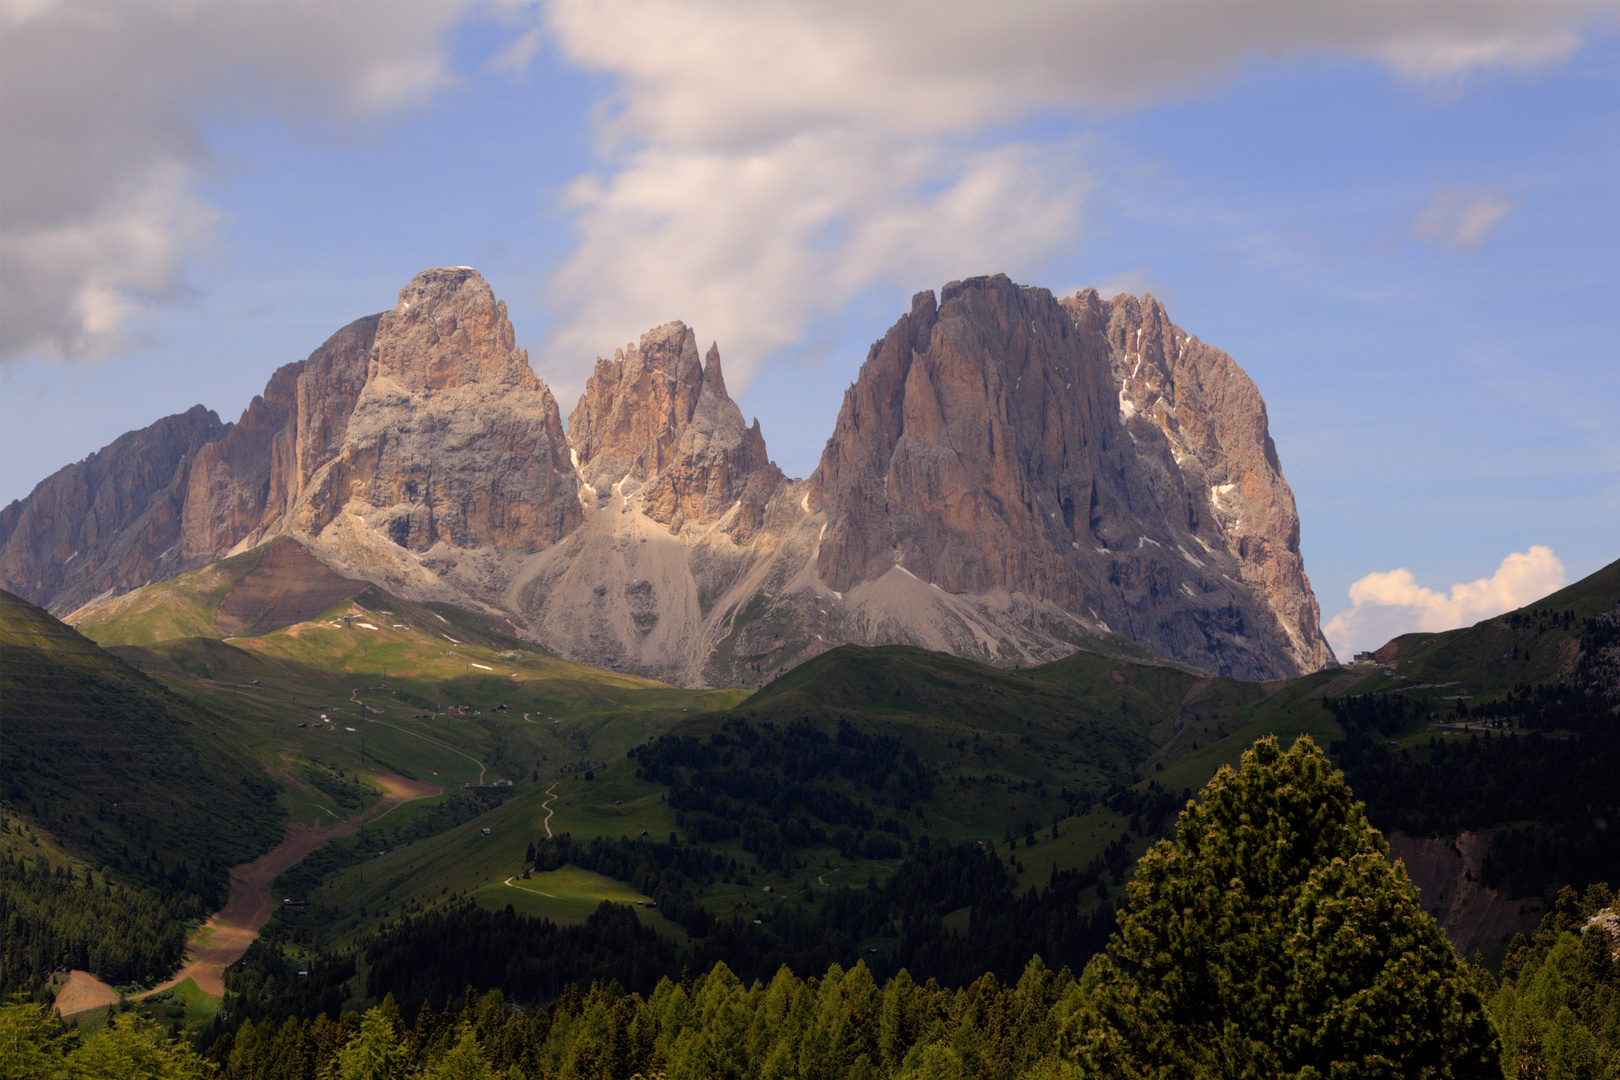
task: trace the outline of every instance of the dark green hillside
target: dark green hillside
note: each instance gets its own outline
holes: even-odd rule
[[[1448,683],[1460,687],[1450,694],[1495,695],[1521,685],[1554,681],[1569,673],[1580,650],[1579,639],[1584,623],[1613,611],[1620,600],[1620,560],[1595,573],[1528,606],[1465,628],[1436,634],[1414,634],[1399,636],[1377,652],[1379,660],[1393,663],[1408,683]]]
[[[1464,829],[1494,833],[1487,879],[1519,896],[1544,894],[1563,884],[1585,887],[1620,866],[1620,831],[1609,826],[1620,819],[1620,737],[1620,561],[1564,589],[1516,611],[1452,632],[1398,637],[1378,652],[1392,667],[1326,704],[1347,733],[1334,750],[1377,825],[1423,835],[1452,835]]]
[[[1012,671],[906,646],[870,648],[844,646],[817,657],[772,683],[726,713],[694,721],[671,732],[669,739],[689,739],[738,722],[785,731],[791,723],[810,724],[829,736],[857,723],[865,736],[896,739],[943,782],[965,788],[986,782],[1049,787],[1054,810],[1065,787],[1075,796],[1136,782],[1135,768],[1159,746],[1154,732],[1199,679],[1175,667],[1131,663],[1083,652],[1032,670]],[[940,791],[934,808],[971,831],[998,824],[969,808],[976,801]],[[838,777],[854,785],[857,776],[842,765]],[[851,736],[844,735],[838,745],[852,750]],[[649,759],[661,754],[656,741],[648,752]]]
[[[119,880],[66,853],[45,830],[0,809],[0,964],[0,995],[16,992],[39,996],[54,971],[79,968],[110,984],[146,983],[168,974],[183,957],[187,924],[206,914],[201,899],[190,893],[160,890]]]
[[[0,794],[21,817],[48,829],[63,846],[93,866],[162,891],[193,894],[211,908],[224,901],[230,867],[255,857],[280,839],[282,812],[276,805],[277,787],[267,774],[235,747],[239,734],[229,722],[175,695],[41,610],[8,593],[0,593]]]

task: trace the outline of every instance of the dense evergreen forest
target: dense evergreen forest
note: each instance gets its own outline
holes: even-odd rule
[[[158,980],[173,970],[183,958],[188,923],[207,914],[198,896],[180,891],[161,895],[152,890],[122,886],[102,875],[0,853],[0,993],[37,994],[52,971],[77,967],[112,985]]]
[[[284,817],[272,779],[219,732],[220,718],[171,692],[53,618],[9,593],[0,593],[0,764],[0,817],[9,835],[0,839],[0,911],[0,994],[40,992],[53,971],[76,966],[116,984],[153,980],[175,968],[181,958],[187,925],[225,903],[231,866],[250,860],[276,843]],[[37,829],[49,835],[56,853],[48,859],[36,846],[11,841]]]
[[[563,927],[507,909],[493,912],[467,900],[393,923],[367,937],[364,993],[375,998],[392,995],[408,1017],[421,1008],[439,1008],[468,989],[498,989],[517,1001],[543,998],[564,984],[615,981],[630,990],[648,994],[659,980],[724,962],[744,980],[769,979],[779,967],[817,972],[849,956],[862,956],[879,978],[906,968],[917,978],[962,987],[988,971],[1005,980],[1015,979],[1032,954],[1077,969],[1102,947],[1114,925],[1114,907],[1095,903],[1097,887],[1129,867],[1129,852],[1121,842],[1085,869],[1055,872],[1045,886],[1020,892],[1002,860],[976,845],[919,842],[918,848],[886,882],[824,889],[820,906],[788,900],[755,915],[715,918],[693,898],[693,885],[726,868],[725,860],[702,848],[646,840],[598,839],[582,845],[562,836],[536,844],[536,864],[549,869],[567,862],[632,882],[655,898],[660,913],[685,928],[691,943],[681,946],[642,923],[623,905],[605,904],[583,925]],[[354,975],[353,955],[325,955],[295,964],[282,955],[283,930],[275,922],[226,977],[240,1018],[312,1017],[343,998],[337,989]],[[965,927],[951,927],[945,916],[970,908]],[[882,943],[863,951],[866,940]]]
[[[882,980],[866,965],[824,967],[805,979],[784,968],[757,979],[740,978],[727,964],[659,980],[644,994],[613,980],[565,983],[527,998],[468,988],[437,1006],[403,1011],[393,995],[362,1015],[329,1008],[306,1019],[266,1019],[218,1027],[203,1056],[125,1021],[86,1041],[64,1033],[31,1005],[0,1008],[0,1039],[13,1075],[201,1076],[209,1068],[224,1080],[314,1080],[321,1078],[669,1077],[919,1078],[1328,1076],[1605,1078],[1620,1075],[1620,934],[1611,939],[1593,917],[1614,907],[1612,888],[1565,889],[1533,938],[1516,940],[1500,979],[1456,961],[1328,761],[1303,742],[1287,753],[1263,741],[1236,772],[1225,771],[1180,822],[1176,841],[1155,847],[1130,888],[1131,905],[1102,953],[1079,975],[1032,958],[1010,979],[986,973],[954,989],[903,971]]]

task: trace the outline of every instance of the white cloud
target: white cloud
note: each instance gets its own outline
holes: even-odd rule
[[[646,149],[615,174],[582,178],[568,194],[582,232],[582,243],[556,278],[552,301],[571,316],[547,352],[577,364],[670,319],[684,318],[705,338],[720,342],[730,380],[744,387],[761,357],[802,337],[810,316],[834,308],[874,280],[940,281],[968,270],[1026,271],[1043,256],[1056,254],[1077,230],[1084,182],[1077,170],[1053,162],[1060,153],[1019,143],[970,152],[919,140],[902,144],[861,133],[816,131],[783,141],[762,153],[738,156],[719,151]]]
[[[1481,10],[1475,14],[1507,16],[1498,33],[1487,23],[1468,35],[1449,34],[1441,27],[1390,42],[1376,50],[1377,55],[1405,77],[1421,81],[1455,80],[1480,69],[1499,68],[1527,71],[1569,58],[1579,47],[1580,35],[1567,25],[1558,25],[1556,13],[1549,25],[1525,25],[1507,4],[1499,11]]]
[[[1583,24],[1615,10],[1576,4],[1309,4],[1119,3],[1007,4],[599,3],[557,0],[545,15],[562,57],[615,78],[615,91],[598,113],[601,166],[568,193],[581,235],[579,247],[551,286],[559,327],[547,351],[559,374],[670,318],[682,318],[719,342],[740,392],[764,356],[862,289],[879,284],[905,291],[980,272],[1027,274],[1082,240],[1085,175],[1074,154],[1035,141],[1015,125],[1050,114],[1082,118],[1184,96],[1223,78],[1258,55],[1327,52],[1367,57],[1408,80],[1454,82],[1477,70],[1527,68],[1564,59],[1578,46]],[[1461,213],[1450,234],[1464,244],[1484,235],[1504,212],[1483,204]],[[534,46],[526,42],[501,61],[513,68]]]
[[[0,360],[32,352],[55,357],[90,357],[118,348],[133,316],[184,294],[186,264],[212,242],[218,213],[191,190],[194,177],[210,160],[204,125],[210,118],[272,113],[295,119],[358,119],[417,103],[449,83],[440,38],[460,16],[456,4],[291,4],[247,1],[236,3],[7,3],[0,7],[0,100],[0,306]]]
[[[1336,654],[1345,658],[1358,651],[1374,649],[1400,634],[1422,631],[1435,632],[1468,625],[1525,605],[1561,588],[1566,582],[1565,567],[1549,547],[1534,544],[1527,552],[1508,554],[1491,577],[1452,586],[1447,594],[1418,585],[1412,573],[1404,568],[1370,574],[1353,583],[1348,592],[1354,606],[1336,615],[1323,629]]]
[[[0,258],[0,360],[28,352],[80,357],[116,348],[132,317],[183,295],[187,262],[210,243],[217,214],[193,192],[194,178],[211,163],[205,123],[273,113],[296,120],[342,120],[410,106],[446,87],[448,32],[476,10],[510,33],[485,70],[520,73],[550,35],[562,57],[614,78],[615,92],[597,113],[602,165],[567,192],[582,238],[558,282],[558,359],[576,364],[670,316],[688,319],[737,357],[738,390],[759,357],[853,294],[875,283],[907,289],[977,272],[1032,273],[1049,255],[1081,241],[1086,178],[1070,150],[1013,133],[1016,125],[1045,116],[1085,117],[1187,95],[1222,79],[1255,56],[1322,51],[1368,57],[1406,78],[1429,82],[1559,61],[1577,47],[1584,24],[1613,15],[1613,5],[1328,3],[1277,5],[1192,3],[948,4],[649,3],[476,6],[456,1],[378,4],[242,2],[88,3],[0,0]]]
[[[1419,214],[1413,228],[1413,236],[1452,250],[1472,248],[1481,245],[1496,227],[1517,204],[1500,193],[1486,189],[1438,191]]]

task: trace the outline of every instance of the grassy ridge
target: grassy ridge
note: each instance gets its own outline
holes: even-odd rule
[[[268,543],[250,551],[198,569],[171,580],[155,583],[113,599],[93,603],[68,617],[88,637],[104,647],[146,644],[189,637],[217,636],[215,620],[221,602],[257,566],[269,549]]]
[[[279,839],[281,816],[272,779],[240,750],[242,731],[234,724],[174,694],[22,599],[0,592],[0,715],[4,718],[0,779],[4,798],[23,815],[48,828],[61,843],[86,860],[149,886],[193,891],[212,904],[222,901],[229,867],[258,855]]]

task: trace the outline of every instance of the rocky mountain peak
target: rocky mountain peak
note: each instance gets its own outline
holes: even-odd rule
[[[812,484],[829,523],[816,557],[821,579],[838,591],[899,572],[953,594],[1021,596],[1055,604],[1088,628],[1123,633],[1166,657],[1241,677],[1262,678],[1314,669],[1330,658],[1298,553],[1298,518],[1277,464],[1258,391],[1231,359],[1182,333],[1152,297],[1103,299],[1092,289],[1064,301],[997,275],[949,283],[935,310],[931,294],[919,294],[908,313],[873,347],[843,408]]]
[[[475,270],[447,266],[418,273],[391,310],[351,322],[303,361],[279,368],[233,426],[200,408],[128,435],[0,512],[0,584],[61,612],[285,535],[346,580],[375,582],[404,596],[469,604],[527,619],[530,632],[561,655],[692,683],[756,683],[838,643],[907,643],[1003,663],[1041,663],[1080,648],[1140,648],[1218,674],[1267,679],[1313,669],[1330,659],[1299,552],[1299,523],[1255,385],[1228,356],[1183,332],[1151,295],[1104,298],[1089,288],[1065,300],[994,274],[923,291],[868,354],[809,481],[787,482],[728,392],[717,345],[699,355],[696,333],[679,321],[655,328],[596,365],[565,432],[556,400],[529,367],[503,305]]]
[[[534,551],[566,535],[580,520],[557,402],[530,368],[526,352],[515,345],[515,334],[505,306],[477,272],[464,266],[423,270],[401,291],[395,308],[378,317],[366,378],[347,419],[340,450],[308,484],[293,526],[301,533],[318,538],[343,514],[363,522],[378,542],[423,553],[443,544],[448,567],[455,563],[450,551],[474,549]],[[375,551],[343,558],[373,560],[387,556]],[[351,547],[373,543],[353,536]]]
[[[677,320],[642,334],[640,341],[617,350],[612,361],[600,358],[569,420],[568,437],[583,482],[602,493],[620,480],[648,481],[673,459],[680,432],[689,424],[702,392],[704,372],[698,357],[694,332]]]
[[[1174,324],[1161,303],[1150,296],[1118,295],[1104,305],[1082,294],[1063,302],[1070,314],[1095,326],[1102,307],[1121,422],[1131,432],[1152,431],[1173,463],[1185,500],[1189,524],[1214,545],[1237,560],[1240,580],[1257,590],[1276,617],[1301,670],[1314,670],[1333,658],[1319,628],[1319,610],[1303,568],[1297,510],[1268,427],[1267,409],[1256,385],[1229,355],[1200,341]]]
[[[616,351],[613,361],[600,359],[569,421],[568,438],[581,479],[599,500],[617,490],[620,495],[639,495],[645,514],[678,532],[686,522],[715,522],[737,508],[734,525],[750,535],[759,525],[765,504],[783,477],[769,460],[759,424],[748,427],[726,389],[718,346],[712,343],[703,362],[699,362],[695,333],[678,320],[645,333],[638,342]]]
[[[145,428],[122,435],[109,446],[57,471],[40,483],[25,500],[14,501],[0,512],[0,580],[7,589],[38,603],[55,603],[59,610],[69,610],[108,590],[124,591],[183,570],[182,517],[188,483],[197,455],[233,431],[214,413],[198,404],[184,413],[166,417]]]
[[[497,301],[491,288],[476,271],[466,266],[424,270],[400,291],[396,307],[381,316],[370,378],[390,381],[410,391],[439,391],[476,382],[493,383],[529,390],[540,390],[540,383],[530,367],[526,353],[515,346],[515,333],[503,301]]]

